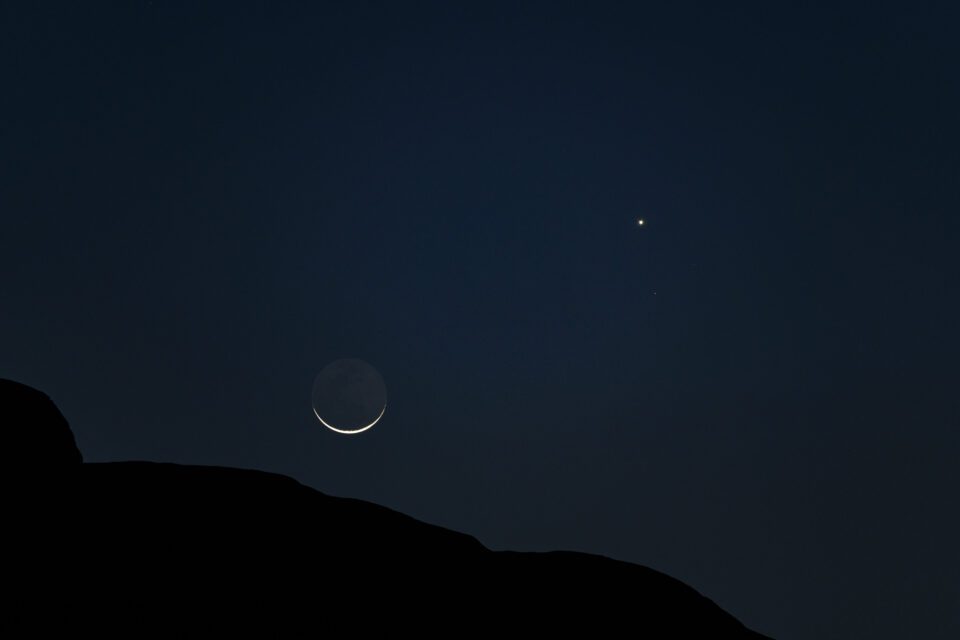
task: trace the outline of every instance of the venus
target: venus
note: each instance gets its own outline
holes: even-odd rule
[[[312,392],[312,404],[315,415],[322,424],[333,431],[343,434],[357,434],[372,428],[383,417],[386,407],[386,391],[383,379],[377,370],[366,362],[356,359],[343,359],[332,362],[324,367],[315,379]]]

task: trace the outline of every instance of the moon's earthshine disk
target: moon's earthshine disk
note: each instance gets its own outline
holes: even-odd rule
[[[386,388],[382,377],[374,367],[359,359],[341,359],[330,363],[322,369],[315,379],[312,392],[312,404],[315,415],[322,424],[333,431],[343,434],[356,434],[367,430],[374,426],[384,415],[386,406]]]

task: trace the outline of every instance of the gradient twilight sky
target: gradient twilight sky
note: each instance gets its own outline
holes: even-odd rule
[[[956,638],[960,632],[960,400],[960,258],[960,37],[957,3],[713,3],[491,2],[379,3],[155,2],[19,2],[0,6],[0,374],[47,391],[68,417],[87,461],[138,459],[251,467],[284,473],[327,493],[364,498],[475,536],[492,548],[584,550],[644,564],[686,581],[754,629],[780,638]],[[386,381],[390,404],[381,423],[359,437],[338,436],[319,425],[309,407],[313,377],[338,357],[374,363]]]

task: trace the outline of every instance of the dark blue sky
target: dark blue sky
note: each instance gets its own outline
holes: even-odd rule
[[[284,473],[328,493],[367,499],[476,536],[492,548],[585,550],[645,564],[686,581],[755,629],[781,638],[955,638],[960,628],[958,336],[960,80],[959,12],[952,3],[661,3],[366,3],[314,4],[157,2],[6,4],[0,10],[0,336],[0,374],[42,388],[61,406],[88,461],[140,459],[253,467]],[[360,437],[341,437],[319,426],[309,409],[312,379],[327,362],[362,357],[382,372],[391,401],[382,423]]]

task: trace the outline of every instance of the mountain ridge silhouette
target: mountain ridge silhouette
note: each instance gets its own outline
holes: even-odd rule
[[[389,508],[360,500],[330,496],[280,474],[235,468],[148,462],[84,463],[65,419],[46,395],[18,383],[0,379],[0,410],[10,458],[21,461],[7,465],[6,570],[12,626],[27,630],[67,631],[93,627],[104,632],[142,635],[153,631],[300,633],[305,630],[347,632],[387,630],[449,635],[471,632],[586,633],[605,635],[629,631],[651,638],[763,638],[689,586],[653,569],[596,555],[563,551],[540,553],[489,550],[472,536],[425,523]]]

